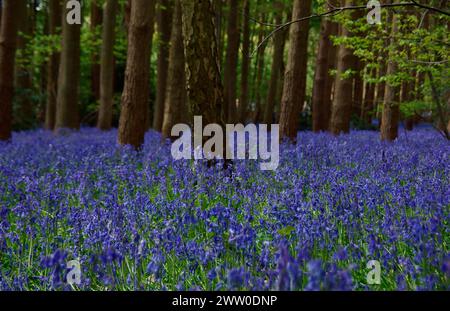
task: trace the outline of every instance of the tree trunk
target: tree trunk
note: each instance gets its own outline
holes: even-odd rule
[[[381,126],[381,140],[386,141],[391,141],[395,140],[398,136],[399,108],[399,92],[398,87],[394,86],[387,82],[385,89]],[[397,70],[397,64],[393,59],[394,57],[390,54],[387,66],[387,76],[394,74]],[[395,39],[393,37],[397,34],[398,28],[397,20],[397,16],[393,13],[392,21],[391,40],[391,44],[393,44]]]
[[[155,108],[153,116],[153,129],[157,131],[161,131],[163,122],[164,112],[164,107],[166,92],[167,81],[169,61],[169,43],[171,35],[172,11],[172,5],[170,0],[160,0],[161,7],[158,11],[157,23],[158,25],[158,30],[160,34],[159,39],[159,47],[157,71],[157,88]]]
[[[15,99],[17,107],[19,108],[14,117],[14,122],[22,128],[31,128],[35,122],[35,116],[33,104],[31,99],[32,89],[32,72],[26,63],[21,66],[16,64],[15,71],[15,84],[16,94]],[[26,58],[27,46],[33,30],[33,26],[31,23],[33,20],[31,12],[32,12],[32,8],[28,8],[27,6],[23,6],[18,13],[19,15],[19,35],[17,45],[17,51],[22,52],[22,58]]]
[[[327,131],[329,128],[329,121],[331,113],[331,96],[333,80],[330,74],[330,70],[334,69],[335,65],[336,55],[335,56],[336,48],[331,40],[331,36],[336,36],[337,34],[338,25],[330,20],[327,19],[322,21],[321,28],[317,60],[316,59],[314,82],[313,88],[312,103],[313,125],[313,132]],[[334,1],[331,5],[337,6],[336,1]]]
[[[273,57],[271,71],[271,76],[269,84],[264,116],[264,124],[272,124],[274,120],[274,112],[275,102],[277,98],[277,92],[280,81],[279,77],[280,77],[283,64],[284,50],[284,42],[285,38],[284,31],[279,31],[274,34],[273,43],[274,48]],[[274,3],[275,15],[275,22],[277,25],[281,25],[283,21],[283,4],[278,1]]]
[[[113,101],[114,85],[113,81],[114,71],[114,53],[113,53],[115,38],[115,28],[116,16],[118,8],[118,0],[106,0],[103,15],[102,44],[100,63],[100,103],[97,127],[102,130],[108,130],[112,127],[113,107]]]
[[[223,89],[219,68],[219,61],[217,44],[217,40],[215,35],[214,12],[211,2],[208,0],[199,0],[195,1],[187,0],[182,0],[182,9],[183,29],[186,63],[186,76],[188,92],[188,100],[190,109],[193,116],[199,115],[203,117],[203,124],[209,124],[214,123],[224,126],[225,122],[224,110]]]
[[[100,98],[100,68],[99,53],[95,50],[91,56],[91,90],[92,94],[97,102]],[[99,0],[92,0],[91,3],[90,30],[95,39],[98,32],[98,28],[102,23],[102,8]]]
[[[241,93],[239,107],[239,121],[243,123],[246,121],[247,112],[248,108],[249,88],[248,82],[249,78],[250,64],[250,8],[250,0],[244,0],[243,18],[242,16],[243,24],[243,41],[242,56],[241,79]]]
[[[78,107],[79,103],[80,66],[80,35],[81,25],[75,24],[71,25],[64,21],[62,24],[62,47],[58,80],[57,107],[55,131],[66,128],[71,129],[79,129],[80,124]],[[66,8],[66,0],[63,5],[63,20],[69,11]]]
[[[295,23],[290,26],[290,41],[289,54],[285,76],[281,106],[280,123],[280,136],[288,138],[296,142],[297,133],[299,126],[299,116],[302,110],[305,98],[307,73],[307,52],[309,32],[309,19],[301,22]],[[311,15],[311,0],[294,0],[292,19],[295,20]]]
[[[349,48],[342,44],[339,46],[337,70],[335,85],[335,90],[331,121],[330,129],[333,134],[338,135],[343,132],[347,134],[350,130],[350,121],[352,109],[353,93],[353,79],[349,78],[343,78],[342,75],[348,70],[352,70],[354,63],[354,58],[352,49]],[[348,37],[352,34],[345,27],[341,27],[341,36]],[[345,0],[345,6],[352,6],[352,0]]]
[[[365,88],[365,92],[363,108],[361,114],[361,119],[366,123],[364,124],[370,125],[372,122],[372,116],[375,105],[375,84],[371,82],[366,82]],[[375,72],[376,72],[375,68],[368,69],[369,71],[369,75],[371,78],[375,78]]]
[[[237,74],[238,56],[240,41],[239,18],[239,0],[228,0],[229,4],[228,29],[227,31],[228,37],[228,42],[226,56],[226,63],[224,73],[224,84],[225,88],[224,92],[227,114],[227,121],[232,122],[236,120],[237,113],[236,104],[237,92],[236,88],[237,82]]]
[[[47,94],[46,112],[45,121],[45,128],[49,130],[54,130],[55,126],[56,110],[57,95],[58,85],[57,87],[60,56],[60,52],[53,52],[49,59],[47,66],[47,88],[46,86]],[[50,0],[48,5],[49,17],[49,35],[55,35],[60,32],[59,29],[61,27],[62,15],[62,8],[60,0]]]
[[[164,109],[164,120],[162,129],[163,137],[168,139],[171,135],[172,127],[176,124],[184,122],[190,122],[187,120],[188,110],[186,104],[186,89],[185,64],[184,49],[182,29],[182,17],[181,4],[177,1],[175,5],[173,16],[172,25],[170,44],[167,88]]]
[[[26,0],[3,0],[0,37],[0,140],[11,140],[12,122],[12,102],[14,91],[13,79],[15,64],[15,56],[17,44],[18,30],[18,14],[20,11],[26,4]]]
[[[359,119],[362,113],[363,97],[364,87],[364,83],[362,75],[364,67],[363,63],[358,57],[354,55],[355,60],[354,69],[355,70],[353,90],[353,115]]]
[[[121,103],[122,109],[119,124],[119,143],[123,145],[131,145],[138,149],[144,142],[144,138],[147,127],[149,115],[150,79],[150,63],[151,43],[154,25],[155,5],[155,1],[151,1],[149,6],[148,0],[133,0],[132,2],[129,28],[128,41],[127,63],[125,77],[125,83]]]
[[[253,96],[255,103],[255,109],[254,122],[259,123],[263,117],[263,113],[261,111],[261,86],[264,74],[265,64],[265,54],[266,44],[264,44],[257,50],[257,56],[255,64],[255,71],[253,87]],[[262,41],[264,37],[264,28],[261,26],[258,36],[258,42]],[[266,15],[261,13],[261,20],[265,20]]]

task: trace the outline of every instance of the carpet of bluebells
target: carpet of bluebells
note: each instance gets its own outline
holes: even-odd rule
[[[325,134],[300,133],[297,146],[282,145],[280,165],[277,171],[261,171],[257,161],[238,161],[228,170],[198,162],[172,160],[169,143],[162,143],[159,134],[147,133],[145,146],[140,152],[116,146],[116,131],[102,133],[94,129],[83,129],[79,132],[57,137],[46,131],[16,133],[12,144],[0,143],[0,290],[305,290],[449,290],[450,266],[449,235],[450,186],[450,144],[432,129],[405,133],[395,143],[381,143],[376,132],[356,132],[336,138]],[[67,262],[75,259],[81,263],[81,282],[79,286],[66,284]],[[367,285],[367,262],[375,259],[381,264],[381,284]]]

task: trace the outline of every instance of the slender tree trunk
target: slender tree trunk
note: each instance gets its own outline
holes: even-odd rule
[[[172,127],[176,124],[189,121],[187,117],[188,113],[186,102],[186,89],[185,64],[184,49],[182,29],[182,17],[181,4],[177,1],[174,6],[175,6],[173,15],[171,36],[170,43],[169,62],[167,88],[164,109],[164,120],[162,129],[163,137],[168,139],[171,135]]]
[[[366,82],[365,87],[365,92],[363,108],[361,114],[361,119],[369,126],[372,122],[373,111],[375,106],[375,84],[371,82]],[[371,78],[375,78],[375,72],[376,72],[375,68],[370,68],[372,69],[367,69],[369,70],[369,74]]]
[[[0,37],[0,140],[11,140],[12,124],[12,102],[14,91],[13,79],[15,64],[15,58],[18,34],[18,14],[20,11],[26,4],[26,0],[3,0]]]
[[[132,0],[128,39],[128,48],[124,90],[122,96],[121,104],[122,108],[119,124],[119,143],[123,145],[131,145],[136,148],[140,148],[144,142],[144,138],[147,127],[149,115],[150,79],[150,63],[151,43],[154,25],[155,5],[155,1],[141,0]]]
[[[353,90],[353,115],[358,118],[361,116],[362,112],[364,85],[364,83],[362,75],[364,67],[363,63],[358,57],[354,55],[355,61],[354,68],[355,72]]]
[[[354,58],[352,49],[348,48],[343,44],[339,46],[337,70],[335,85],[335,90],[330,129],[333,134],[337,135],[343,132],[347,134],[350,130],[350,121],[352,109],[353,93],[353,79],[349,78],[343,78],[342,75],[347,71],[352,69],[354,64]],[[352,34],[345,27],[341,27],[341,36],[348,37]],[[345,5],[348,6],[352,5],[352,0],[345,0]]]
[[[36,117],[34,110],[33,103],[31,99],[32,89],[32,73],[28,64],[21,65],[23,66],[17,65],[15,68],[15,81],[16,97],[15,95],[16,104],[19,108],[14,117],[14,122],[18,124],[22,128],[31,128],[34,123]],[[32,15],[32,8],[28,8],[27,6],[23,6],[18,14],[19,14],[19,34],[17,46],[17,50],[23,53],[27,52],[27,46],[29,42],[29,39],[32,34],[33,26],[31,23],[33,20]]]
[[[100,99],[100,68],[99,53],[95,50],[91,56],[91,91],[96,101]],[[102,9],[100,0],[92,0],[91,3],[90,30],[92,34],[96,37],[98,27],[102,25]]]
[[[216,31],[216,35],[218,43],[218,51],[220,67],[222,67],[223,53],[223,47],[224,43],[223,36],[223,23],[224,25],[223,18],[223,0],[214,0],[215,19]]]
[[[305,99],[307,71],[307,60],[308,54],[307,52],[309,32],[309,20],[290,25],[290,41],[289,54],[285,76],[281,106],[280,123],[280,136],[289,138],[293,141],[296,140],[299,124],[299,116],[303,107]],[[310,0],[294,0],[292,19],[296,20],[310,15],[312,4]]]
[[[112,127],[113,107],[113,102],[114,84],[113,80],[114,72],[114,53],[113,53],[115,38],[115,28],[116,16],[118,8],[118,0],[106,0],[103,13],[102,45],[100,64],[100,103],[97,127],[102,130],[108,130]]]
[[[250,62],[250,17],[249,19],[250,11],[250,0],[244,0],[244,6],[242,19],[243,23],[243,41],[242,56],[241,79],[241,93],[239,107],[239,114],[238,112],[240,122],[245,122],[247,114],[249,93],[249,87],[248,80],[249,82]]]
[[[329,128],[329,121],[331,113],[331,96],[333,80],[330,74],[330,70],[334,69],[336,57],[336,48],[331,40],[331,36],[336,36],[337,34],[338,25],[330,20],[326,19],[322,20],[320,37],[318,50],[318,54],[316,62],[313,90],[312,101],[313,127],[313,132],[327,131]],[[337,6],[336,1],[334,1],[331,5]]]
[[[51,55],[47,65],[47,88],[46,86],[47,94],[46,112],[45,121],[45,128],[49,130],[54,130],[55,126],[56,110],[58,83],[58,76],[60,57],[60,53],[55,51]],[[62,8],[60,0],[50,0],[48,5],[49,17],[49,35],[55,35],[58,33],[61,26],[62,16]]]
[[[265,64],[265,54],[266,44],[264,44],[257,50],[257,55],[254,80],[253,87],[253,95],[255,102],[255,114],[254,118],[255,123],[259,123],[264,116],[262,112],[261,113],[262,108],[261,99],[261,85],[263,80]],[[264,37],[264,29],[260,26],[261,28],[258,35],[258,42],[262,41]],[[261,20],[265,20],[266,15],[261,13]]]
[[[66,10],[66,3],[69,1],[65,1],[63,5],[63,10],[64,14],[62,26],[62,47],[58,79],[57,108],[55,130],[67,128],[70,129],[79,129],[80,124],[79,117],[79,95],[80,73],[80,35],[81,25],[75,24],[71,25],[66,22],[64,18],[70,10]]]
[[[195,1],[187,0],[182,0],[183,33],[185,50],[186,64],[186,75],[188,91],[188,100],[191,113],[195,116],[200,114],[203,118],[203,124],[209,124],[214,123],[225,126],[225,117],[223,114],[224,99],[223,101],[223,88],[220,75],[219,66],[219,60],[217,44],[217,40],[215,35],[214,12],[211,2],[208,0],[199,0]]]
[[[284,43],[285,37],[283,31],[279,31],[274,35],[273,42],[274,50],[271,71],[271,75],[267,97],[264,116],[264,124],[272,124],[274,120],[274,112],[275,102],[277,98],[277,92],[280,81],[279,77],[280,77],[283,64],[284,48]],[[281,25],[283,21],[283,3],[279,1],[274,3],[275,13],[275,22],[277,25]]]
[[[395,140],[398,136],[399,108],[399,91],[398,87],[392,85],[388,82],[386,83],[384,100],[382,116],[381,129],[381,140],[386,141],[391,141]],[[389,54],[389,58],[387,66],[387,76],[394,74],[397,70],[397,63],[393,60],[393,56]],[[392,25],[391,36],[395,36],[398,30],[397,16],[393,13],[392,21]],[[391,38],[391,44],[393,44],[395,39]]]
[[[163,122],[164,112],[164,107],[166,92],[167,81],[169,61],[169,43],[171,35],[172,11],[172,4],[170,0],[160,0],[160,7],[157,18],[158,30],[160,34],[159,39],[159,47],[157,71],[157,88],[155,108],[153,116],[153,129],[157,131],[161,131]]]
[[[226,62],[224,73],[224,82],[225,88],[224,92],[227,112],[227,121],[231,122],[236,120],[237,112],[236,106],[237,92],[236,85],[237,87],[237,74],[238,56],[240,41],[239,18],[239,0],[228,0],[229,2],[228,31],[227,29],[228,39]]]

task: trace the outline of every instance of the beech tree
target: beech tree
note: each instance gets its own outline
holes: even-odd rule
[[[169,61],[169,43],[171,35],[172,11],[172,0],[160,0],[160,4],[157,16],[157,21],[159,36],[159,46],[157,72],[157,84],[155,108],[153,116],[153,128],[157,131],[161,131],[163,122],[164,112],[164,107],[166,91]]]
[[[72,13],[70,8],[68,9],[66,4],[70,0],[66,0],[63,5],[62,42],[62,47],[58,79],[57,107],[55,129],[57,132],[62,129],[79,129],[80,125],[79,112],[79,97],[80,75],[80,35],[81,25],[76,23],[69,24],[66,19],[68,13]]]
[[[123,145],[131,145],[136,148],[140,148],[144,142],[144,138],[149,118],[150,76],[150,63],[151,41],[153,33],[155,9],[155,1],[141,0],[132,0],[131,5],[131,11],[128,32],[128,41],[127,62],[125,76],[125,83],[121,101],[121,113],[119,123],[119,143]]]
[[[181,4],[177,1],[174,6],[170,44],[167,87],[164,108],[164,117],[162,131],[164,138],[170,138],[172,127],[176,124],[184,122],[189,122],[188,111],[186,100],[186,87],[184,47],[182,29],[182,17]]]
[[[97,128],[104,130],[109,130],[112,124],[114,83],[113,79],[114,69],[114,55],[113,53],[115,37],[115,24],[118,7],[118,0],[106,0],[103,12],[102,46],[100,61],[100,102]]]
[[[299,115],[302,110],[305,98],[306,86],[307,44],[309,33],[309,20],[306,20],[290,25],[290,43],[288,60],[285,75],[282,99],[281,103],[280,126],[280,136],[289,138],[290,140],[295,141],[297,136],[297,132],[299,127]],[[311,9],[312,1],[294,0],[292,19],[297,20],[310,15]]]
[[[54,51],[50,56],[47,65],[47,88],[46,86],[47,94],[46,108],[45,123],[45,128],[49,130],[54,130],[55,126],[56,110],[57,99],[58,81],[58,75],[60,59],[60,52]],[[62,8],[60,0],[50,0],[48,3],[48,13],[49,17],[48,24],[48,29],[49,35],[57,35],[60,31],[61,24],[62,18]]]
[[[12,77],[14,76],[15,61],[15,57],[17,45],[19,12],[26,6],[26,0],[3,0],[3,1],[0,36],[0,140],[10,140],[12,127],[12,101],[14,93],[14,86]]]

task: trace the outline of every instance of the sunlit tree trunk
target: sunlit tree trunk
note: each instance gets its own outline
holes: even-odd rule
[[[106,0],[103,13],[102,45],[100,60],[100,103],[97,127],[102,130],[108,130],[112,127],[113,105],[114,84],[113,80],[114,72],[114,52],[113,54],[115,38],[115,24],[118,7],[118,0]]]
[[[97,51],[93,51],[91,58],[91,92],[96,101],[100,99],[100,67],[99,54]],[[100,0],[91,0],[90,25],[90,30],[95,39],[98,32],[99,25],[100,27],[102,23],[102,9]]]
[[[131,145],[136,148],[140,148],[144,142],[144,138],[147,127],[149,115],[150,79],[150,64],[151,42],[153,33],[155,9],[155,1],[141,0],[133,0],[131,4],[131,11],[128,35],[128,42],[127,63],[125,77],[125,83],[121,101],[121,107],[122,107],[119,124],[119,143],[123,145]]]
[[[299,116],[303,107],[305,99],[307,72],[307,54],[309,31],[309,19],[301,22],[295,23],[290,26],[290,43],[288,60],[286,70],[281,104],[280,125],[280,136],[289,138],[294,142],[296,139],[297,133],[299,126]],[[296,20],[310,15],[312,4],[310,0],[294,0],[292,19]]]

